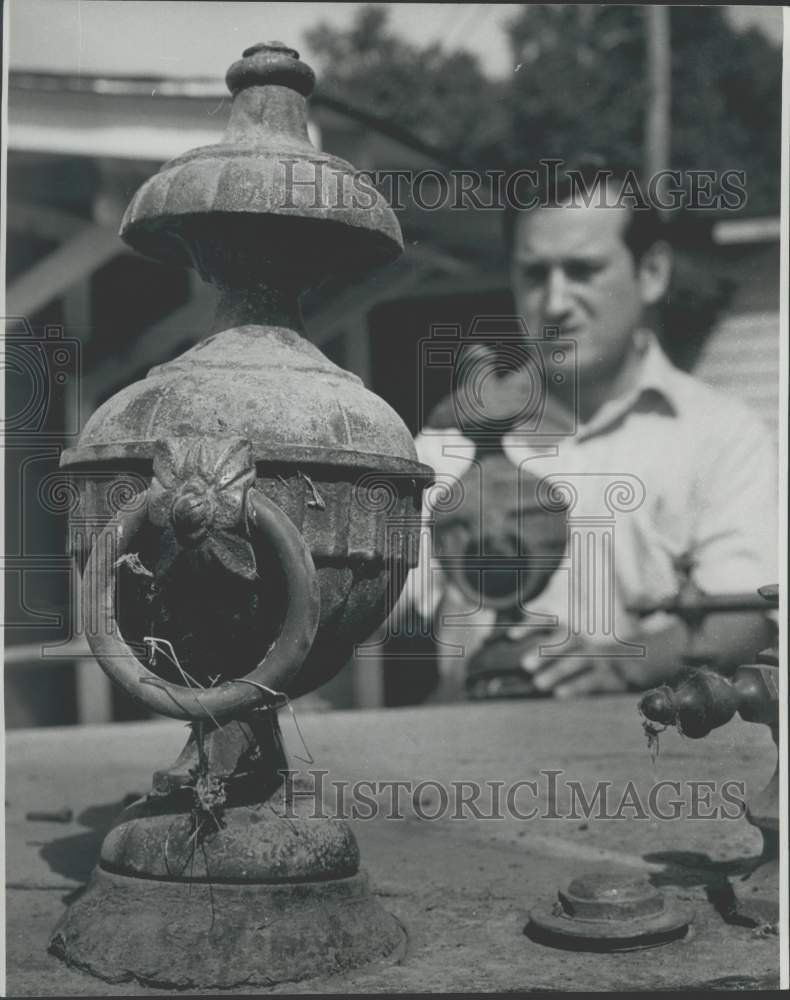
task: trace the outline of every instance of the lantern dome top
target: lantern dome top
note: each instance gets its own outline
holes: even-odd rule
[[[196,268],[205,280],[222,287],[249,287],[258,283],[262,273],[303,290],[332,273],[367,270],[395,259],[404,250],[399,224],[387,201],[348,162],[314,148],[307,133],[306,100],[316,84],[313,69],[299,60],[298,53],[279,41],[250,46],[228,70],[226,80],[233,102],[227,127],[220,143],[196,148],[168,162],[136,192],[122,220],[120,235],[138,253],[172,264]]]

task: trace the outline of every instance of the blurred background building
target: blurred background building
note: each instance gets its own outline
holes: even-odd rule
[[[780,113],[781,109],[781,18],[773,8],[664,8],[522,5],[80,3],[18,0],[11,7],[7,205],[5,667],[6,720],[9,726],[74,723],[135,717],[138,710],[111,687],[72,631],[74,579],[66,552],[69,493],[58,467],[60,450],[73,443],[83,421],[104,399],[201,339],[212,317],[214,295],[193,275],[132,256],[116,236],[122,213],[139,184],[175,154],[220,138],[230,105],[222,74],[244,47],[263,38],[280,38],[299,47],[320,78],[310,109],[313,142],[365,170],[432,170],[421,190],[423,205],[441,201],[441,174],[529,167],[540,158],[597,155],[649,171],[663,168],[745,171],[748,200],[738,212],[692,212],[669,220],[680,260],[661,324],[665,346],[676,362],[758,410],[769,434],[778,435]],[[310,338],[392,404],[413,431],[444,389],[442,379],[418,378],[421,344],[435,324],[468,324],[474,315],[512,313],[499,210],[419,207],[405,188],[399,217],[408,251],[391,269],[346,289],[334,283],[305,298],[305,317]],[[368,706],[388,703],[383,673],[371,657],[357,661],[319,694],[327,706]]]

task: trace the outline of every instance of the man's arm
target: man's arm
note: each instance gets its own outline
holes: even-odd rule
[[[698,587],[707,593],[731,593],[754,592],[759,586],[777,582],[778,490],[777,486],[778,448],[768,428],[750,411],[739,406],[734,408],[729,425],[720,429],[715,439],[711,435],[700,450],[700,466],[695,488],[695,515],[692,578]]]
[[[708,426],[701,434],[699,453],[701,457],[693,498],[695,506],[692,578],[703,591],[716,594],[752,592],[762,585],[776,582],[776,537],[778,496],[775,484],[777,451],[769,431],[753,414],[734,403],[729,428]],[[575,654],[552,659],[548,649],[545,656],[518,627],[511,635],[520,642],[519,656],[523,671],[532,678],[536,691],[564,697],[623,690],[639,690],[670,681],[682,667],[685,652],[699,651],[710,654],[710,663],[723,673],[731,673],[739,664],[753,661],[755,654],[771,642],[775,626],[760,612],[709,614],[694,636],[694,649],[689,649],[689,634],[683,622],[669,619],[662,629],[638,628],[624,637],[645,647],[645,657],[604,657],[580,642]]]
[[[539,691],[542,685],[559,697],[566,697],[622,690],[642,690],[672,681],[684,667],[683,656],[692,651],[686,626],[678,620],[659,632],[634,634],[629,640],[645,646],[645,657],[611,658],[596,658],[593,653],[587,660],[575,661],[567,658],[543,665],[535,679]],[[772,626],[761,612],[711,614],[695,635],[693,648],[711,654],[711,664],[721,673],[730,674],[741,664],[753,661],[756,653],[772,642]],[[540,672],[549,674],[542,682],[537,682]]]
[[[496,652],[499,663],[511,660],[519,664],[526,677],[531,679],[536,694],[552,694],[559,698],[625,691],[639,691],[671,681],[684,669],[683,655],[692,651],[686,626],[681,621],[673,621],[660,631],[638,631],[629,635],[629,641],[644,646],[645,656],[616,657],[596,651],[589,643],[579,642],[576,649],[554,657],[549,650],[541,651],[537,636],[524,636],[523,632],[514,630],[510,652],[506,653],[500,640]],[[712,654],[710,663],[723,673],[732,673],[740,664],[752,662],[756,653],[772,643],[773,626],[761,612],[710,614],[695,635],[693,649]]]

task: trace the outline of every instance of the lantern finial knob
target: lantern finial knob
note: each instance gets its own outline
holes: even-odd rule
[[[233,96],[250,86],[279,85],[295,91],[305,97],[310,96],[315,86],[315,76],[313,71],[307,64],[300,61],[299,52],[279,41],[258,43],[244,50],[241,59],[233,63],[226,73],[226,83]]]
[[[284,42],[274,40],[272,41],[256,43],[243,51],[242,56],[246,58],[251,56],[261,51],[277,51],[287,53],[294,59],[299,59],[299,53]]]

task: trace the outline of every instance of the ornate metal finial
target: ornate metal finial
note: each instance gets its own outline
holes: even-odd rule
[[[392,409],[303,338],[298,298],[301,289],[346,265],[369,266],[397,256],[403,246],[395,214],[375,192],[360,200],[350,164],[312,148],[306,128],[306,99],[315,84],[312,70],[281,42],[253,45],[227,72],[234,103],[223,140],[170,161],[138,191],[124,218],[121,236],[135,249],[163,261],[192,267],[223,291],[213,326],[207,316],[205,340],[109,399],[91,417],[61,462],[74,473],[90,524],[107,525],[84,543],[82,599],[90,647],[105,672],[131,696],[153,711],[190,722],[190,737],[178,760],[155,774],[151,793],[124,812],[106,838],[89,888],[69,909],[53,935],[51,949],[70,963],[113,982],[136,979],[183,989],[276,983],[349,968],[393,952],[403,942],[400,926],[368,892],[354,836],[343,822],[312,816],[281,782],[288,763],[277,720],[278,709],[329,680],[385,617],[415,562],[421,528],[421,491],[433,477],[418,460],[409,430]],[[142,483],[133,505],[113,506],[106,483],[132,474]],[[384,485],[399,532],[388,531],[388,512],[370,501]],[[193,882],[211,893],[209,904]]]
[[[304,289],[335,272],[367,270],[392,260],[404,250],[399,225],[387,201],[344,160],[314,148],[308,136],[306,99],[316,86],[313,70],[299,59],[296,51],[278,41],[253,45],[227,70],[226,81],[234,100],[225,133],[219,143],[194,149],[167,163],[139,189],[126,211],[119,235],[138,252],[165,262],[197,269],[205,281],[227,288],[248,288],[259,284],[263,273],[274,284]]]
[[[226,82],[230,91],[234,95],[246,87],[274,84],[292,89],[306,97],[310,96],[315,86],[315,75],[308,65],[299,61],[299,53],[280,41],[259,43],[244,50],[242,59],[232,64],[226,75]]]
[[[249,57],[261,51],[280,52],[285,53],[298,60],[300,55],[296,50],[279,41],[268,41],[254,44],[243,51],[243,57]]]

